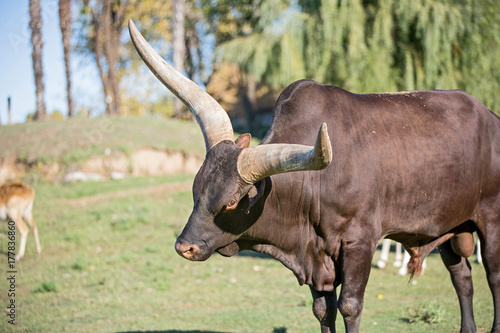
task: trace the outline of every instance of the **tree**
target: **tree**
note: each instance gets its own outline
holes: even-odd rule
[[[72,25],[71,10],[71,0],[59,0],[59,14],[60,26],[62,37],[62,41],[64,54],[64,58],[66,77],[66,83],[68,110],[68,117],[72,117],[74,113],[71,90],[71,70],[70,66],[71,46]]]
[[[126,32],[128,19],[134,20],[147,40],[167,59],[172,59],[177,69],[196,81],[206,84],[209,79],[204,68],[206,55],[201,44],[205,33],[204,27],[206,23],[197,2],[191,0],[171,1],[143,0],[84,0],[77,23],[78,41],[75,50],[80,53],[91,55],[100,74],[105,98],[108,103],[106,109],[107,114],[115,114],[118,108],[120,113],[141,114],[161,110],[162,114],[176,114],[172,112],[167,112],[165,107],[157,107],[153,104],[163,102],[164,89],[159,93],[158,84],[142,85],[139,90],[136,82],[152,78],[150,71],[146,69],[129,39]],[[120,90],[127,92],[120,95]],[[181,113],[178,107],[177,116]],[[169,103],[168,109],[173,110]],[[174,15],[174,6],[175,12],[181,15]],[[170,95],[170,100],[176,100]]]
[[[217,43],[218,64],[233,63],[258,82],[280,90],[298,78],[308,78],[342,87],[359,93],[416,89],[463,89],[475,96],[491,108],[500,109],[500,61],[497,55],[500,51],[500,38],[497,32],[500,27],[500,2],[487,0],[430,0],[426,1],[396,0],[379,1],[375,0],[299,0],[288,3],[276,0],[263,0],[252,2],[241,0],[229,9],[225,9],[230,1],[219,1],[223,5],[209,10],[208,14],[220,18],[214,21],[217,29],[223,32]],[[226,27],[231,24],[241,30],[235,33]],[[245,17],[246,23],[239,22]]]
[[[46,110],[44,98],[43,70],[42,57],[42,50],[43,44],[41,32],[42,27],[41,14],[41,7],[40,0],[30,0],[29,3],[30,23],[29,24],[32,32],[31,37],[31,41],[33,49],[32,54],[33,69],[36,89],[36,109],[34,117],[35,120],[43,120],[46,116]]]
[[[167,61],[171,61],[176,69],[191,79],[200,83],[207,84],[210,75],[205,70],[204,64],[206,63],[207,54],[211,55],[213,49],[203,47],[202,42],[206,33],[205,28],[206,22],[198,4],[194,1],[186,0],[165,2],[153,0],[131,0],[131,11],[127,12],[126,17],[134,20],[145,37]],[[133,111],[129,105],[125,106],[126,112],[132,112],[137,115],[146,112],[158,112],[180,118],[187,116],[192,117],[189,112],[185,113],[181,102],[172,95],[168,94],[167,100],[163,97],[165,93],[164,86],[158,91],[149,91],[139,96],[133,96],[137,89],[131,89],[125,98],[135,106]],[[124,77],[137,81],[139,77],[144,80],[152,78],[150,71],[145,68],[144,63],[138,56],[136,50],[130,41],[123,45],[124,49],[120,63]],[[151,87],[160,87],[155,78]],[[165,106],[154,105],[167,102]]]
[[[291,5],[290,1],[264,0],[255,2],[244,0],[220,0],[217,6],[212,6],[210,1],[204,1],[203,6],[206,19],[210,24],[210,31],[215,37],[215,60],[213,80],[207,85],[207,89],[224,105],[231,104],[227,109],[234,115],[234,109],[238,110],[238,114],[245,120],[241,129],[258,135],[263,133],[258,126],[254,126],[255,115],[258,111],[271,109],[278,91],[285,86],[280,83],[275,85],[271,83],[286,75],[283,80],[289,83],[300,78],[304,78],[304,73],[297,68],[293,71],[286,67],[289,61],[295,62],[293,55],[301,55],[300,45],[298,45],[285,34],[275,33],[276,30],[283,31],[289,28],[290,33],[294,33],[296,29],[294,24],[301,22],[294,17],[290,18],[288,26],[283,25],[286,14]],[[277,46],[281,40],[290,48],[297,48],[298,52],[291,52],[292,57],[283,56],[283,62],[280,62]],[[232,96],[236,95],[238,99],[231,103]],[[219,89],[229,89],[231,95],[224,91]],[[228,86],[222,82],[231,83],[233,87]],[[279,67],[287,69],[280,73]],[[230,66],[237,63],[238,67]]]
[[[185,10],[185,0],[177,0],[173,2],[173,17],[172,36],[173,64],[175,69],[180,72],[184,72],[185,41],[185,30],[184,26]],[[175,99],[174,106],[174,111],[175,117],[179,118],[181,115],[182,107],[182,103],[179,99]]]
[[[91,4],[89,0],[84,0],[85,11],[91,14],[91,28],[87,36],[88,42],[87,47],[93,52],[100,75],[103,87],[106,104],[106,113],[109,115],[120,115],[120,100],[119,83],[120,79],[117,66],[118,67],[120,44],[120,37],[124,26],[125,14],[129,1],[111,0],[100,0],[96,1]]]

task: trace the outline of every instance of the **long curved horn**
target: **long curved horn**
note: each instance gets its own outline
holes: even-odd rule
[[[229,140],[234,141],[234,135],[232,126],[229,118],[225,110],[207,93],[200,87],[192,81],[184,76],[167,63],[162,57],[157,54],[140,33],[132,20],[129,20],[129,30],[132,41],[140,56],[157,78],[191,110],[202,130],[205,139],[206,149],[207,152],[218,143],[224,140]]]
[[[248,184],[252,184],[263,178],[276,174],[294,171],[313,170],[320,170],[325,168],[332,162],[332,150],[326,123],[323,123],[319,131],[314,147],[302,145],[290,144],[267,144],[243,149],[238,158],[237,165],[238,171],[243,180]]]

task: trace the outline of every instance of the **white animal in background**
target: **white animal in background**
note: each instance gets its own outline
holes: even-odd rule
[[[381,268],[385,268],[387,262],[389,258],[390,247],[392,241],[389,239],[385,239],[382,241],[382,245],[381,254],[379,259],[377,262],[377,267]],[[396,242],[396,246],[395,257],[393,264],[394,267],[401,267],[402,263],[402,247],[401,243]]]
[[[476,246],[476,262],[480,264],[482,264],[481,248],[480,241],[481,240],[477,239]]]
[[[23,217],[28,223],[35,238],[37,254],[41,254],[41,248],[39,240],[37,227],[33,218],[32,214],[35,192],[31,187],[19,181],[8,183],[0,186],[0,219],[5,220],[8,218],[12,219],[15,223],[17,231],[20,233],[20,238],[19,249],[15,259],[18,260],[24,256],[27,238],[29,229],[23,220]]]

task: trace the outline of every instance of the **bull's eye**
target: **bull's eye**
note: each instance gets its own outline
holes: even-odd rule
[[[231,210],[236,208],[238,204],[238,203],[235,199],[231,199],[227,205],[226,208],[226,210]]]

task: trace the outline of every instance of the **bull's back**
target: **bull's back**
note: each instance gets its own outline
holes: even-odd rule
[[[286,89],[277,101],[272,127],[263,143],[284,142],[312,145],[321,122],[327,122],[333,150],[333,163],[322,174],[321,180],[327,185],[328,195],[321,195],[325,205],[335,206],[336,211],[347,211],[378,216],[386,229],[396,229],[403,225],[407,230],[410,225],[417,232],[422,229],[431,234],[442,234],[442,224],[460,223],[472,216],[485,186],[498,190],[500,147],[499,148],[500,121],[476,99],[460,91],[421,91],[381,94],[356,95],[336,87],[326,86],[308,80],[296,82]]]

